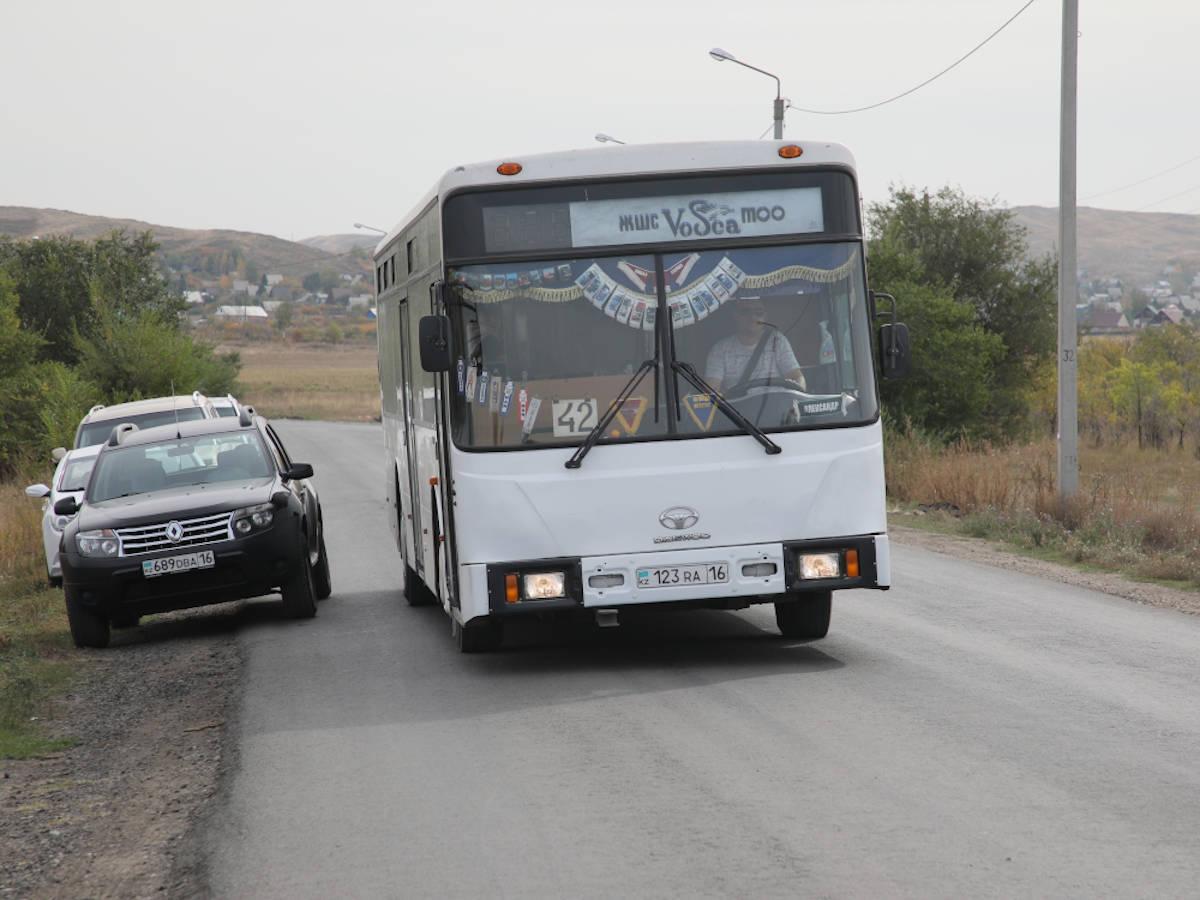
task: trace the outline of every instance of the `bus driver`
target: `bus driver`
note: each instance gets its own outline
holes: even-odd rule
[[[763,321],[767,310],[759,297],[734,300],[733,305],[736,332],[716,342],[708,354],[705,370],[705,379],[717,390],[726,394],[741,393],[740,387],[752,381],[787,379],[805,388],[805,378],[788,339],[780,330]]]

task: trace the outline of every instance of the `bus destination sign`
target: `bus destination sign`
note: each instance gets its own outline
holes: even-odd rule
[[[750,237],[819,232],[824,228],[821,187],[808,187],[765,191],[715,193],[575,202],[569,204],[571,242],[573,247],[584,247],[732,237]]]

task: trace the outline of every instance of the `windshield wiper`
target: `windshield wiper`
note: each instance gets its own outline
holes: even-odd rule
[[[621,407],[641,382],[649,371],[655,371],[657,380],[658,360],[655,358],[644,361],[623,388],[594,427],[589,431],[580,447],[564,465],[569,469],[579,469],[583,459],[603,435]]]
[[[672,364],[672,370],[680,375],[698,390],[713,397],[718,407],[747,434],[753,437],[763,446],[766,453],[772,455],[781,453],[781,447],[775,443],[757,426],[740,413],[723,395],[701,377],[691,364],[675,360]]]

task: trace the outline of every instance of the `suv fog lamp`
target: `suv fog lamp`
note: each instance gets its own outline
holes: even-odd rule
[[[600,589],[621,586],[624,582],[624,574],[616,573],[609,574],[597,574],[589,576],[588,583],[590,587]]]
[[[111,528],[91,531],[81,532],[76,536],[77,547],[81,555],[87,557],[114,557],[118,555],[120,544],[115,532]]]
[[[523,575],[523,590],[525,599],[531,600],[560,598],[565,596],[565,573],[559,572],[528,573]]]
[[[61,515],[55,515],[51,520],[51,525],[52,529],[59,532],[63,531],[73,518],[73,516]]]
[[[805,579],[826,579],[839,577],[841,573],[840,555],[836,553],[823,553],[813,554],[801,553],[799,559],[800,578]]]
[[[267,528],[272,524],[274,508],[272,504],[268,503],[239,510],[234,514],[233,528],[238,535],[247,535],[253,531]]]

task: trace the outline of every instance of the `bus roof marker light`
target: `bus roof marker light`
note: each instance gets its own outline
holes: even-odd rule
[[[793,144],[790,144],[779,147],[778,154],[781,158],[788,159],[794,159],[800,157],[803,152],[801,147]]]
[[[498,165],[496,170],[500,175],[511,176],[519,174],[523,168],[521,164],[514,162],[505,162]]]

